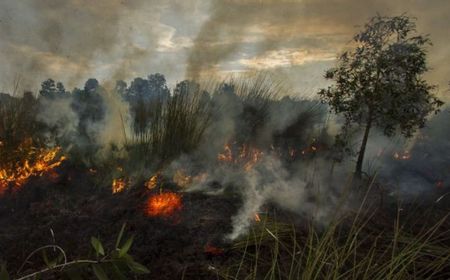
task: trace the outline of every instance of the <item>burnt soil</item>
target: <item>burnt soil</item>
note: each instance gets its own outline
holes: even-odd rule
[[[123,224],[126,223],[125,238],[134,235],[134,242],[130,253],[135,259],[149,268],[151,273],[141,279],[182,279],[208,279],[215,278],[211,269],[216,263],[220,263],[226,259],[226,250],[216,255],[205,251],[205,247],[209,245],[220,248],[228,246],[223,241],[223,236],[231,230],[231,217],[238,211],[241,201],[236,195],[209,196],[193,192],[181,192],[183,209],[170,217],[150,217],[145,214],[145,203],[149,196],[162,191],[157,188],[150,191],[141,186],[132,187],[127,191],[112,195],[110,189],[96,187],[92,177],[83,170],[64,166],[57,171],[61,174],[56,182],[45,177],[33,178],[18,191],[6,195],[0,199],[0,260],[6,260],[9,272],[17,271],[30,252],[42,246],[56,244],[64,248],[69,260],[92,257],[91,236],[98,237],[106,248],[113,249],[118,234]],[[32,263],[28,264],[21,274],[39,269],[39,260],[31,259]],[[163,191],[176,190],[175,186],[168,184]],[[42,258],[38,255],[36,259]]]

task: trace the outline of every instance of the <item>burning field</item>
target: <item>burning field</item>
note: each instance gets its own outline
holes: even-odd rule
[[[359,266],[378,275],[389,274],[390,270],[371,271],[375,259],[401,267],[403,275],[411,275],[410,263],[424,275],[437,275],[443,279],[449,274],[448,205],[448,172],[440,168],[445,160],[433,160],[435,153],[445,155],[446,142],[431,152],[430,138],[422,137],[406,149],[399,146],[376,148],[373,159],[390,168],[351,183],[347,164],[338,162],[330,134],[324,125],[325,110],[321,104],[314,101],[278,99],[267,76],[259,76],[242,84],[235,81],[218,85],[209,97],[198,98],[199,85],[184,82],[175,89],[173,95],[151,99],[134,96],[120,97],[118,110],[124,109],[118,124],[108,119],[109,105],[103,101],[98,105],[103,111],[80,111],[82,101],[70,96],[34,99],[2,97],[2,115],[10,120],[1,127],[0,164],[0,256],[10,274],[18,278],[38,272],[46,279],[79,276],[85,279],[108,277],[120,279],[143,273],[142,279],[236,279],[277,275],[284,280],[294,273],[307,273],[320,278],[330,271],[339,270],[345,274]],[[401,184],[396,187],[394,178],[406,178],[412,175],[423,184],[408,190]],[[47,113],[67,103],[73,112],[59,116],[63,122],[56,122]],[[23,112],[36,112],[36,119],[18,118],[15,113],[26,107]],[[108,98],[99,84],[95,94],[100,98]],[[13,115],[6,113],[7,106],[18,106]],[[320,267],[309,262],[313,259],[330,267]],[[26,132],[16,133],[17,129],[27,126]],[[423,157],[428,157],[431,161],[422,166]],[[415,193],[423,196],[421,201],[414,200]],[[78,266],[78,260],[87,262],[88,266]],[[142,102],[154,111],[144,111]],[[93,126],[102,128],[97,131],[89,130]],[[345,248],[336,252],[338,243]]]
[[[6,42],[0,45],[2,59],[22,61],[1,68],[0,80],[17,65],[31,72],[26,79],[16,76],[10,93],[0,93],[0,280],[50,279],[256,279],[349,279],[353,280],[412,279],[450,279],[450,110],[438,88],[426,80],[429,37],[416,31],[416,19],[404,14],[388,17],[377,15],[367,22],[338,57],[334,53],[346,27],[344,23],[298,30],[293,27],[329,21],[329,16],[301,21],[323,9],[348,20],[342,13],[350,1],[213,1],[209,7],[185,1],[159,7],[158,1],[36,1],[32,4],[7,0],[0,8],[0,33]],[[315,73],[326,66],[322,80],[307,81],[300,75],[289,76],[287,69]],[[145,68],[168,70],[167,77],[160,73],[129,79],[144,72],[133,63],[146,61]],[[35,80],[52,73],[74,89],[68,90],[62,82],[46,78],[37,90],[29,91]],[[299,95],[297,86],[302,82],[314,95]],[[185,69],[184,80],[172,84],[181,65]],[[15,21],[14,11],[24,9],[20,24],[6,24]],[[79,87],[80,78],[94,73],[102,79],[90,78]],[[195,20],[177,13],[185,9],[195,14]],[[142,22],[142,31],[134,20]]]

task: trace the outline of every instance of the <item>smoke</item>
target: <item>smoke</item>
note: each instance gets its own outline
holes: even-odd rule
[[[410,141],[400,141],[381,158],[380,171],[380,179],[385,185],[387,191],[392,195],[398,196],[405,200],[408,200],[420,198],[422,201],[434,199],[443,192],[447,191],[450,186],[450,178],[448,170],[450,159],[450,131],[448,125],[450,118],[450,113],[448,105],[437,115],[432,118],[427,124],[425,128],[418,132],[415,138]],[[395,157],[395,153],[400,156]]]
[[[1,23],[0,34],[2,41],[0,45],[2,52],[1,57],[3,62],[1,70],[3,86],[12,80],[13,76],[19,74],[22,78],[22,87],[26,89],[32,89],[41,81],[49,77],[56,77],[70,87],[74,86],[87,76],[97,76],[98,78],[115,79],[131,77],[136,70],[135,63],[149,56],[158,45],[163,32],[158,19],[164,5],[154,1],[133,0],[129,1],[110,0],[90,1],[83,0],[55,1],[46,0],[40,1],[18,1],[7,0],[2,2],[0,12],[0,19]],[[140,29],[136,30],[134,26],[137,21],[142,28],[147,28],[147,33],[143,37]],[[151,12],[151,17],[146,13],[135,13],[140,10]]]
[[[194,78],[213,73],[219,74],[260,69],[265,69],[288,76],[294,86],[313,92],[317,85],[325,83],[320,73],[331,65],[331,61],[346,45],[354,33],[371,17],[377,13],[385,15],[396,15],[404,13],[417,17],[418,31],[430,35],[434,44],[429,53],[430,70],[428,77],[431,82],[446,88],[450,74],[446,62],[450,56],[448,48],[448,34],[449,2],[445,0],[427,1],[394,1],[380,0],[365,2],[354,0],[327,1],[323,0],[291,0],[287,1],[259,0],[236,1],[232,0],[188,1],[171,1],[167,2],[136,0],[127,1],[109,0],[89,1],[85,0],[53,1],[20,1],[6,0],[1,2],[0,17],[0,58],[2,62],[0,69],[0,81],[3,91],[8,90],[17,74],[22,76],[22,90],[36,89],[40,81],[53,76],[70,87],[76,86],[85,77],[96,77],[104,83],[148,74],[149,70],[166,73],[171,83],[184,77]]]
[[[275,158],[269,157],[264,159],[257,169],[253,170],[246,174],[244,174],[244,178],[233,183],[242,188],[243,204],[236,216],[232,218],[233,231],[224,237],[228,240],[233,240],[245,233],[254,221],[254,216],[261,211],[262,206],[269,202],[273,202],[283,209],[299,212],[305,205],[305,199],[306,183],[298,178],[289,179],[290,175],[282,166],[281,162]]]
[[[207,174],[206,179],[194,181],[187,191],[198,191],[213,195],[223,195],[231,192],[239,196],[243,202],[237,214],[232,219],[232,231],[223,236],[227,240],[233,240],[245,234],[254,221],[254,216],[270,203],[282,209],[313,218],[319,224],[326,224],[334,212],[340,193],[339,189],[343,176],[335,178],[333,187],[325,180],[330,178],[330,162],[314,155],[306,155],[304,164],[287,163],[292,157],[289,153],[289,148],[295,151],[300,157],[302,149],[307,149],[313,143],[326,155],[325,146],[327,139],[325,119],[327,111],[325,106],[313,100],[295,100],[288,97],[279,100],[278,93],[286,94],[285,89],[279,87],[278,83],[265,73],[259,75],[247,76],[241,79],[231,79],[217,85],[211,99],[212,109],[212,119],[205,136],[196,151],[191,154],[185,154],[172,162],[164,172],[167,177],[174,178],[181,169],[183,174],[192,178],[202,174]],[[224,153],[231,158],[221,162],[218,158],[218,153]]]
[[[323,71],[331,65],[330,61],[347,46],[352,37],[368,19],[377,13],[390,16],[406,13],[410,16],[417,18],[418,31],[425,34],[430,34],[433,45],[429,54],[429,59],[431,70],[427,75],[431,82],[446,88],[450,74],[446,62],[450,56],[448,48],[448,31],[449,1],[439,0],[432,3],[428,1],[393,1],[381,0],[366,2],[351,0],[328,1],[322,0],[285,1],[259,0],[238,1],[228,0],[217,0],[211,2],[208,19],[203,24],[195,39],[188,56],[185,78],[194,79],[213,73],[219,74],[224,72],[269,69],[275,72],[287,72],[287,76],[292,76],[313,78],[311,72]],[[321,77],[314,77],[314,85],[309,86],[314,89],[317,83],[326,83]],[[305,88],[305,83],[300,84],[293,78],[292,83],[300,88]]]
[[[96,142],[102,149],[101,153],[107,153],[111,144],[120,148],[126,143],[127,139],[131,135],[132,131],[131,117],[129,105],[127,102],[123,101],[118,93],[105,91],[102,95],[105,108],[105,114],[103,119],[99,122],[91,123],[89,126],[91,131],[96,132]]]
[[[132,128],[129,104],[123,100],[117,92],[109,92],[100,88],[97,94],[101,97],[102,105],[96,111],[103,111],[103,117],[99,120],[87,120],[87,124],[85,122],[87,137],[94,142],[88,142],[80,133],[80,125],[82,122],[80,119],[80,113],[76,110],[74,105],[78,102],[73,95],[51,99],[45,98],[39,98],[40,108],[36,119],[46,125],[49,129],[46,133],[49,142],[55,145],[59,142],[69,147],[78,146],[82,148],[88,148],[85,146],[95,146],[99,148],[99,152],[95,155],[100,161],[106,158],[113,147],[120,150],[123,147],[131,133]]]
[[[37,120],[45,124],[50,127],[53,132],[51,136],[49,132],[47,137],[66,138],[71,139],[77,134],[78,130],[79,122],[79,118],[77,113],[73,111],[72,106],[72,99],[41,99],[40,108],[36,117]],[[56,139],[48,139],[53,143]]]

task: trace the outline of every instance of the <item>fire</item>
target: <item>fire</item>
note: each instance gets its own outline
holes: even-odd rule
[[[263,152],[257,149],[252,149],[247,155],[248,160],[244,165],[244,170],[248,172],[249,171],[259,162],[263,155]]]
[[[169,217],[178,211],[182,210],[182,200],[181,195],[173,192],[164,192],[166,193],[161,193],[150,197],[147,201],[146,206],[146,214],[149,216],[158,217],[156,216],[163,217]]]
[[[112,193],[114,194],[122,192],[125,189],[126,185],[126,181],[124,179],[120,178],[116,179],[113,179],[112,186]]]
[[[192,183],[193,179],[192,176],[187,175],[185,170],[183,169],[177,169],[173,176],[173,181],[179,186],[183,188],[188,186]]]
[[[219,153],[217,158],[219,161],[226,162],[233,162],[233,152],[232,154],[231,146],[229,144],[225,144],[224,148],[224,152],[223,153]]]
[[[147,182],[145,184],[146,188],[150,190],[156,187],[161,178],[160,178],[161,176],[159,172],[158,171],[155,175],[151,176]]]
[[[261,219],[258,213],[255,213],[254,218],[255,221],[257,222],[261,222]]]
[[[33,150],[29,153],[29,157],[34,159],[27,159],[21,164],[17,164],[14,166],[5,167],[0,169],[0,195],[11,186],[17,188],[22,187],[28,180],[31,176],[42,176],[45,174],[49,174],[51,179],[55,179],[58,175],[54,172],[54,168],[60,166],[62,162],[66,160],[66,156],[57,156],[61,150],[60,146],[52,149],[45,149]]]
[[[180,187],[185,188],[193,184],[197,184],[205,182],[208,176],[208,173],[204,172],[194,176],[188,175],[187,175],[185,170],[183,169],[178,169],[174,174],[173,178],[172,178],[175,183]]]
[[[242,166],[245,171],[249,171],[260,161],[264,154],[261,150],[251,147],[247,144],[243,144],[242,146],[237,149],[232,149],[232,147],[229,143],[224,146],[224,151],[217,156],[218,161]],[[237,151],[236,154],[232,151]]]

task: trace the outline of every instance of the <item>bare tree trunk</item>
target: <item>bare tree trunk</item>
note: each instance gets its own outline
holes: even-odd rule
[[[369,115],[369,119],[366,125],[366,126],[362,142],[358,156],[355,172],[355,176],[357,179],[361,179],[362,175],[362,169],[365,152],[368,140],[368,138],[372,123],[372,119]]]

